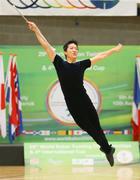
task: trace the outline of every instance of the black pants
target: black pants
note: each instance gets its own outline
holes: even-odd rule
[[[87,94],[85,94],[81,96],[75,96],[71,98],[66,99],[66,103],[71,114],[75,121],[78,126],[89,134],[96,142],[102,149],[105,153],[108,153],[111,149],[110,145],[109,145],[104,133],[103,132],[102,128],[101,128],[97,112],[90,99]]]

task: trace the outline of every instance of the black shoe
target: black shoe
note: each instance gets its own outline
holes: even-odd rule
[[[101,151],[105,153],[106,157],[111,167],[112,166],[114,165],[114,159],[113,155],[115,152],[115,148],[113,147],[111,147],[111,149],[109,153],[106,153],[101,149],[103,148],[100,148]]]

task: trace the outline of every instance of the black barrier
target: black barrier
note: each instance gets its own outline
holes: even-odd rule
[[[24,164],[24,145],[22,144],[1,144],[0,147],[0,166],[24,166],[25,162]]]

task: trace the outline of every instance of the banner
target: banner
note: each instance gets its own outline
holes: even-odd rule
[[[48,58],[45,51],[39,46],[0,46],[1,51],[5,53],[4,59],[5,57],[4,66],[6,70],[8,65],[9,53],[16,52],[18,59],[18,70],[20,78],[20,84],[22,107],[23,122],[24,130],[22,135],[18,138],[16,138],[15,142],[37,142],[60,141],[94,141],[87,134],[87,133],[81,130],[75,123],[68,112],[60,90],[57,76],[53,65]],[[90,97],[98,112],[101,124],[105,133],[110,137],[116,138],[121,136],[121,139],[126,138],[130,141],[132,138],[130,133],[131,127],[130,123],[132,115],[133,89],[134,74],[135,58],[138,53],[139,55],[140,47],[138,46],[125,46],[121,52],[116,53],[92,66],[86,70],[85,75],[84,84]],[[79,46],[79,51],[78,60],[83,60],[94,56],[98,53],[112,48],[114,46]],[[64,58],[62,46],[55,46],[56,52]],[[0,139],[0,142],[10,142],[7,140]]]
[[[101,165],[105,165],[109,167],[109,163],[106,159],[105,154],[100,151],[98,145],[92,142],[79,142],[81,143],[75,142],[62,142],[53,142],[55,143],[52,142],[48,143],[25,143],[24,145],[24,149],[25,165],[31,168],[36,168],[47,171],[47,172],[51,171],[55,169],[55,173],[57,172],[57,168],[62,169],[63,169],[63,173],[66,170],[76,169],[82,167],[90,167],[94,168]],[[130,142],[111,142],[116,149],[114,156],[115,161],[115,165],[129,165],[140,162],[139,161],[139,147],[138,142],[134,142],[128,141]]]
[[[12,5],[14,4],[24,15],[31,16],[136,16],[137,14],[137,1],[135,0],[83,0],[31,0],[3,0],[5,1],[0,1],[0,15],[20,15],[15,9]]]

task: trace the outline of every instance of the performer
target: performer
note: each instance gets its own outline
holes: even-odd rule
[[[28,21],[28,26],[30,30],[34,32],[39,42],[45,50],[49,58],[54,65],[59,79],[62,91],[64,95],[65,100],[70,113],[78,126],[89,134],[96,142],[100,147],[100,150],[105,153],[106,157],[112,167],[114,164],[114,160],[113,155],[115,151],[115,148],[108,144],[108,142],[106,138],[100,125],[99,119],[95,107],[94,107],[92,102],[87,94],[85,89],[83,85],[83,78],[85,70],[89,67],[94,64],[98,61],[107,57],[112,54],[121,50],[122,46],[123,45],[119,44],[115,47],[107,51],[98,54],[94,57],[81,61],[76,62],[78,53],[78,43],[74,40],[72,40],[66,43],[63,48],[66,59],[66,62],[63,58],[56,54],[55,50],[50,44],[47,40],[42,34],[38,27],[37,27],[35,23]]]

